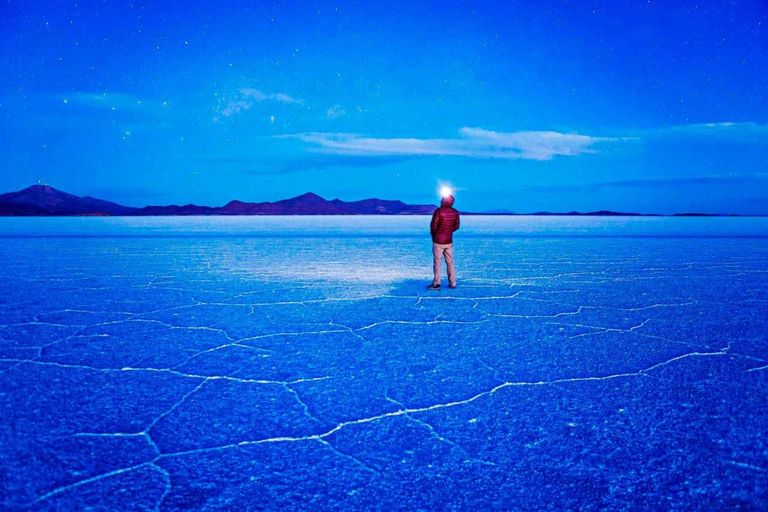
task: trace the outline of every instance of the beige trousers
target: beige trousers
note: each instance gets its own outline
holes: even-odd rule
[[[434,275],[433,284],[439,285],[441,281],[441,275],[442,259],[444,256],[446,263],[446,268],[450,287],[451,286],[456,286],[456,279],[453,255],[453,244],[441,244],[433,243],[433,269]]]

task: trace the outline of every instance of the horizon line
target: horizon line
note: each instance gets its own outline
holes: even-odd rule
[[[582,211],[574,210],[560,212],[556,211],[543,210],[528,212],[517,212],[500,208],[495,208],[490,210],[477,212],[467,211],[460,211],[463,215],[478,216],[616,216],[671,217],[768,217],[768,213],[758,214],[687,212],[663,213],[623,211],[604,209]],[[306,196],[315,196],[327,202],[339,201],[345,203],[353,203],[372,200],[391,202],[399,202],[408,207],[439,207],[432,204],[410,204],[398,199],[384,199],[372,197],[350,201],[346,201],[339,198],[327,199],[314,192],[310,191],[291,197],[272,201],[251,202],[233,199],[220,206],[199,205],[194,203],[157,205],[149,204],[140,207],[128,206],[108,200],[86,195],[80,196],[63,191],[45,183],[37,183],[15,191],[0,193],[0,197],[10,194],[22,192],[26,190],[38,188],[45,188],[82,199],[87,198],[111,203],[122,208],[130,209],[135,211],[147,208],[193,207],[215,209],[220,209],[234,202],[238,202],[246,205],[269,204],[296,199]],[[374,214],[337,213],[281,214],[264,213],[254,214],[230,214],[213,213],[194,215],[164,214],[152,214],[144,216],[182,216],[186,217],[201,216],[356,216],[370,215],[374,216],[385,215],[391,216],[400,215],[430,215],[426,213],[382,213]],[[53,217],[86,216],[134,216],[133,212],[125,214],[113,214],[106,212],[95,212],[80,214],[48,213],[41,215],[0,215],[4,217],[34,217],[38,216]],[[0,200],[0,204],[20,204],[18,203],[9,203]]]

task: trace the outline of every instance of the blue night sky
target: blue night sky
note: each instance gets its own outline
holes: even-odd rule
[[[768,4],[764,1],[550,1],[442,2],[394,1],[381,6],[374,2],[31,1],[1,0],[0,23],[0,193],[42,182],[77,195],[90,195],[130,205],[189,203],[221,205],[235,198],[246,201],[278,200],[313,190],[324,197],[351,200],[373,197],[434,204],[439,181],[455,185],[459,210],[509,209],[515,211],[608,209],[666,213],[688,211],[768,214]]]

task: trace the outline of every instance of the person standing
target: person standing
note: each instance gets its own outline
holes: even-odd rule
[[[433,212],[430,228],[433,244],[433,270],[434,274],[433,281],[427,288],[437,291],[441,286],[441,275],[442,259],[445,259],[449,284],[449,288],[455,289],[457,285],[453,255],[453,233],[459,229],[460,223],[460,216],[458,211],[452,207],[455,201],[453,196],[449,194],[442,197],[440,207]]]

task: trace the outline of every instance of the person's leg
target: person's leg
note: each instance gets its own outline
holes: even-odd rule
[[[441,276],[442,256],[443,250],[441,246],[437,243],[433,243],[433,285],[439,285],[441,281]]]
[[[444,254],[446,262],[446,266],[449,283],[449,286],[454,287],[457,285],[456,279],[454,262],[453,253],[453,245],[449,244],[444,250]]]

